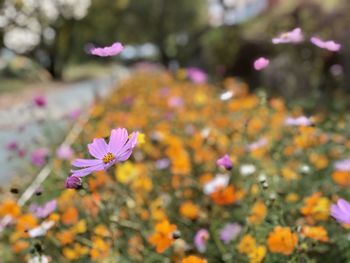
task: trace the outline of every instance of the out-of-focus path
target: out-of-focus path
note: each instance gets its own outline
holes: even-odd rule
[[[32,106],[32,101],[26,98],[21,102],[0,109],[0,185],[9,181],[14,175],[18,175],[19,162],[7,160],[10,155],[5,146],[10,142],[16,141],[21,148],[27,152],[25,158],[29,161],[30,152],[36,147],[33,147],[33,138],[39,140],[43,135],[48,133],[52,136],[58,135],[62,138],[68,127],[67,116],[74,111],[80,110],[83,111],[92,103],[96,96],[103,97],[107,95],[115,87],[118,80],[129,74],[125,68],[117,67],[110,76],[97,79],[83,81],[75,84],[68,84],[58,88],[51,89],[42,94],[47,98],[47,106],[43,109],[37,108]],[[47,118],[50,120],[44,125],[37,124],[41,120]],[[22,131],[20,127],[26,127]]]

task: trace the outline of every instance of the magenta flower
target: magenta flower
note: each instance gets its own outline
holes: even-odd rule
[[[317,37],[312,37],[310,40],[311,43],[320,48],[335,52],[339,51],[341,48],[341,44],[337,43],[332,40],[326,41],[324,41]]]
[[[81,178],[73,175],[71,176],[70,176],[66,179],[65,184],[65,188],[70,189],[80,189],[82,186],[82,182]]]
[[[337,203],[338,204],[335,204],[331,205],[331,216],[341,223],[350,224],[350,205],[347,201],[343,199],[339,199]]]
[[[116,42],[110,46],[104,47],[94,47],[90,49],[89,53],[92,55],[103,57],[115,56],[122,52],[124,48],[122,44],[120,42]]]
[[[220,239],[226,244],[230,243],[230,241],[231,241],[237,238],[237,237],[240,233],[242,229],[242,226],[236,223],[227,223],[220,231]]]
[[[29,207],[29,211],[32,213],[34,213],[37,218],[45,218],[49,215],[56,210],[57,205],[57,201],[56,200],[52,200],[42,205],[44,206],[40,206],[33,204]]]
[[[130,156],[137,142],[138,132],[133,132],[130,139],[129,139],[127,130],[123,128],[119,128],[114,130],[113,128],[108,145],[103,138],[94,139],[92,143],[88,145],[88,149],[90,154],[97,159],[77,159],[71,163],[74,167],[83,168],[79,170],[72,170],[73,175],[78,177],[82,177],[96,171],[106,170],[117,162],[121,162],[127,160]]]
[[[208,230],[204,229],[200,229],[196,234],[194,238],[194,244],[198,251],[202,253],[204,253],[206,250],[207,246],[207,242],[209,238],[209,234]]]
[[[33,100],[34,105],[35,105],[40,108],[42,108],[46,106],[47,102],[46,97],[42,95],[38,95],[34,97]]]
[[[294,118],[290,117],[286,118],[285,123],[286,125],[291,126],[310,126],[312,123],[310,119],[304,116],[299,116],[301,117]]]
[[[43,166],[46,162],[46,158],[48,155],[48,149],[44,148],[41,148],[34,150],[31,155],[31,161],[35,166],[39,167]]]
[[[223,157],[217,160],[216,164],[221,167],[225,168],[227,170],[231,170],[233,166],[233,163],[229,156],[226,153]]]
[[[194,83],[197,84],[202,84],[206,82],[207,80],[207,74],[202,70],[198,68],[192,67],[193,68],[188,68],[187,71],[188,78]]]
[[[7,150],[11,151],[15,151],[18,150],[19,147],[17,142],[11,142],[6,145]]]
[[[265,68],[269,65],[269,60],[263,57],[262,57],[258,58],[258,59],[254,61],[254,66],[255,70],[258,70],[259,71]]]
[[[280,34],[280,36],[272,39],[272,43],[275,44],[294,43],[298,43],[302,42],[304,38],[303,35],[303,34],[300,28],[296,28],[291,31],[284,33]]]
[[[63,145],[59,147],[56,152],[57,157],[62,160],[67,160],[71,159],[74,153],[72,148],[70,146],[66,145]]]

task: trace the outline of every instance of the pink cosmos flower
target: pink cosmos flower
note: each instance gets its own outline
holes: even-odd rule
[[[32,213],[34,213],[37,218],[44,218],[46,217],[56,210],[57,205],[57,201],[56,200],[52,200],[42,205],[44,206],[40,206],[33,204],[29,207],[29,211]]]
[[[130,157],[133,150],[137,142],[138,132],[133,132],[129,139],[127,130],[123,128],[112,129],[108,145],[103,138],[94,139],[92,143],[88,145],[89,153],[97,159],[77,159],[71,163],[74,167],[83,168],[79,170],[72,170],[73,176],[82,177],[96,171],[106,170],[117,162],[121,162],[126,160]]]
[[[227,223],[220,231],[220,239],[226,244],[230,243],[230,241],[234,240],[239,234],[241,232],[242,228],[242,226],[236,223]]]
[[[39,167],[43,166],[46,162],[46,158],[48,155],[48,149],[44,148],[41,148],[34,150],[31,155],[31,161],[35,166]]]
[[[207,74],[202,70],[198,68],[192,67],[193,68],[188,68],[187,71],[188,78],[194,83],[197,84],[202,84],[206,82],[207,80]]]
[[[339,171],[350,171],[350,158],[349,158],[347,159],[346,159],[335,162],[335,169]]]
[[[341,44],[337,43],[332,40],[326,41],[324,41],[317,37],[312,37],[310,40],[311,43],[320,48],[335,52],[339,51],[341,48]]]
[[[272,39],[272,43],[275,44],[294,43],[298,43],[302,42],[304,38],[303,35],[303,34],[300,28],[296,28],[291,31],[284,33],[280,34],[280,36]]]
[[[222,158],[218,159],[216,163],[217,165],[226,169],[227,170],[231,170],[233,166],[232,160],[230,158],[226,153]]]
[[[115,56],[122,52],[124,48],[122,44],[120,42],[116,42],[110,46],[104,47],[94,47],[90,49],[89,53],[92,55],[103,57],[106,57]]]
[[[335,204],[331,205],[331,216],[335,218],[338,222],[348,224],[350,224],[350,205],[347,201],[343,199],[339,199],[337,203],[338,204]]]
[[[286,125],[291,126],[310,126],[312,123],[310,119],[304,116],[299,116],[301,117],[294,118],[290,117],[286,118],[285,123]]]
[[[258,58],[258,59],[254,61],[254,66],[255,70],[258,70],[259,71],[267,67],[268,66],[270,61],[267,59],[263,57],[262,57]]]
[[[59,147],[56,152],[57,157],[62,160],[67,160],[71,159],[74,153],[72,148],[70,146],[66,145],[63,145]]]
[[[9,143],[6,145],[7,150],[11,151],[15,151],[18,150],[19,147],[17,142],[14,141]]]
[[[69,118],[71,118],[73,120],[77,120],[81,114],[81,109],[76,109],[72,111],[68,114]]]
[[[202,253],[204,253],[206,250],[207,246],[207,242],[209,238],[209,234],[208,230],[204,229],[200,229],[196,234],[194,238],[194,244],[198,251]]]
[[[34,105],[35,105],[40,108],[42,108],[46,106],[47,102],[46,97],[42,95],[38,95],[34,97],[33,100]]]

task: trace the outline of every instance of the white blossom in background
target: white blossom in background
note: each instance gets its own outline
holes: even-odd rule
[[[22,0],[22,4],[20,9],[16,9],[15,0],[6,0],[0,10],[0,28],[3,28],[4,32],[4,43],[6,47],[18,53],[25,53],[35,48],[40,42],[42,38],[46,41],[52,42],[56,35],[51,26],[60,16],[62,16],[67,19],[72,19],[79,20],[85,17],[91,4],[91,0]]]
[[[28,29],[16,27],[15,27],[6,31],[4,35],[4,43],[6,47],[15,51],[21,54],[27,52],[31,50],[40,43],[40,36],[36,33]]]

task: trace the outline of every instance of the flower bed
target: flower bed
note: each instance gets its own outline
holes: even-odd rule
[[[349,198],[350,161],[338,161],[348,157],[350,145],[348,124],[349,116],[318,114],[311,118],[303,117],[299,108],[288,110],[282,99],[267,99],[263,93],[248,95],[246,85],[234,79],[226,79],[222,85],[213,86],[202,82],[189,83],[181,70],[175,77],[165,72],[154,70],[135,74],[105,101],[100,102],[91,109],[92,118],[73,147],[77,158],[91,158],[86,145],[95,139],[109,137],[111,130],[120,127],[126,127],[129,132],[139,131],[136,145],[129,160],[117,161],[105,171],[94,172],[68,185],[79,189],[64,189],[64,181],[70,173],[70,160],[53,160],[53,172],[43,186],[42,192],[31,199],[29,206],[18,207],[14,199],[2,200],[0,204],[1,231],[0,255],[3,262],[42,262],[86,262],[282,262],[330,262],[337,258],[337,263],[350,261],[350,245],[346,231],[347,225],[341,225],[330,217],[330,206],[340,197]],[[114,158],[114,153],[100,159],[106,164]]]

